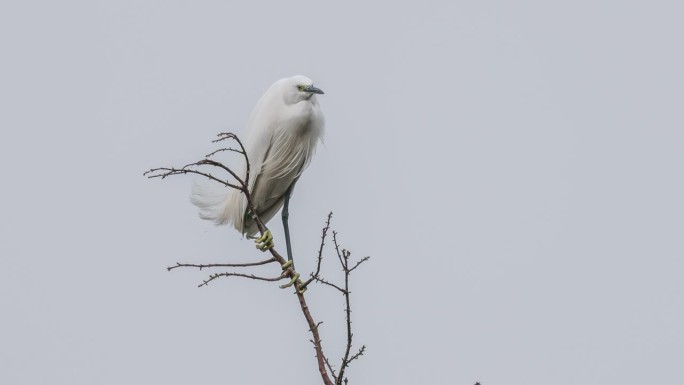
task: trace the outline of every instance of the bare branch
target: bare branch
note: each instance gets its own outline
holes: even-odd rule
[[[349,273],[350,273],[360,265],[364,262],[370,259],[370,258],[371,257],[368,256],[364,257],[356,263],[353,267],[349,269]]]
[[[323,251],[327,234],[330,228],[330,224],[333,213],[329,212],[326,223],[322,230],[321,241],[318,253],[317,264],[317,269],[313,276],[319,276],[323,255]]]
[[[331,219],[333,214],[334,213],[330,212],[327,218],[326,223],[322,230],[321,241],[318,253],[317,263],[317,267],[315,273],[312,273],[310,278],[302,284],[302,287],[306,287],[317,277],[319,277],[323,256],[323,250],[328,231],[329,231]]]
[[[336,253],[340,263],[345,270],[346,270],[344,261],[343,260],[343,251],[345,250],[340,251],[339,245],[337,239],[337,232],[333,230],[333,242]]]
[[[343,380],[346,385],[347,383],[347,379],[344,375],[351,362],[361,356],[365,350],[365,345],[355,354],[350,357],[351,349],[353,345],[353,339],[351,315],[351,303],[349,287],[349,278],[353,270],[370,258],[368,257],[364,257],[351,268],[349,268],[349,262],[351,254],[348,250],[344,249],[340,250],[339,244],[337,240],[337,233],[333,231],[333,241],[337,255],[344,272],[344,288],[342,290],[345,300],[346,329],[347,333],[347,342],[345,352],[341,364],[338,377],[337,376],[336,385],[341,385]]]
[[[142,175],[144,175],[151,179],[154,178],[159,178],[164,179],[169,176],[176,175],[182,175],[190,173],[203,176],[229,187],[237,189],[242,191],[242,187],[217,178],[212,175],[211,174],[192,169],[188,169],[187,167],[200,165],[197,163],[192,163],[194,164],[187,165],[180,169],[176,168],[154,168],[147,171]]]
[[[219,139],[212,140],[212,143],[217,143],[225,140],[232,139],[238,142],[239,142],[239,138],[233,133],[227,132],[223,132],[216,135]]]
[[[247,267],[264,265],[270,263],[277,261],[274,257],[269,259],[257,262],[249,263],[238,263],[230,264],[232,263],[222,264],[194,264],[178,263],[174,266],[167,267],[167,272],[177,268],[184,267],[192,267],[197,268],[201,270],[205,268],[224,267]]]
[[[205,158],[208,158],[218,153],[228,151],[235,152],[241,154],[243,154],[243,152],[239,150],[232,148],[220,148],[206,155],[205,154]]]
[[[334,369],[327,358],[325,358],[325,363],[328,369],[332,375],[335,382],[337,382],[337,375]]]
[[[297,290],[296,292],[300,305],[302,311],[304,315],[313,337],[313,341],[319,372],[325,385],[334,385],[327,372],[325,362],[327,359],[323,351],[322,343],[317,325],[314,320],[306,303],[303,291]]]
[[[347,363],[348,364],[357,359],[364,354],[366,347],[367,346],[363,345],[362,346],[357,353],[350,357]]]
[[[203,159],[195,163],[198,165],[208,165],[220,168],[228,172],[233,178],[239,182],[241,186],[240,190],[244,192],[248,189],[247,185],[233,170],[219,162],[213,160],[207,159]]]
[[[213,143],[222,142],[220,141],[231,139],[238,143],[240,147],[240,151],[244,156],[246,164],[246,173],[244,181],[244,185],[247,189],[249,185],[250,168],[250,164],[247,153],[241,141],[235,134],[231,133],[224,133],[226,132],[216,135],[220,138],[213,141]],[[249,195],[250,192],[246,191],[246,195]]]
[[[225,273],[218,273],[210,275],[208,279],[201,284],[197,286],[199,287],[206,286],[212,281],[219,278],[224,277],[242,277],[257,280],[272,282],[276,282],[281,280],[287,278],[287,275],[283,274],[278,277],[273,278],[263,277],[257,276],[253,274],[248,274],[227,272]]]
[[[346,294],[346,291],[340,287],[332,283],[327,281],[320,277],[312,277],[312,279],[319,283],[329,286],[336,289],[342,293],[342,294]]]

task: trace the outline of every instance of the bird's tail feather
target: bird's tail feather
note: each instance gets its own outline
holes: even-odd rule
[[[217,225],[222,225],[232,223],[238,231],[242,232],[243,222],[243,214],[245,210],[246,204],[240,191],[229,187],[223,186],[211,181],[203,180],[196,180],[193,184],[191,198],[191,202],[199,208],[199,217],[206,220],[212,221]]]

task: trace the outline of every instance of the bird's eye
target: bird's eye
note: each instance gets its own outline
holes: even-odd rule
[[[304,91],[305,87],[304,85],[298,85],[299,92],[300,91]]]

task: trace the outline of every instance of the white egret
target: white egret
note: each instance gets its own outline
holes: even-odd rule
[[[257,103],[248,122],[245,145],[250,164],[250,174],[249,187],[255,209],[262,222],[267,223],[283,206],[282,215],[288,258],[285,268],[292,266],[292,254],[289,234],[288,217],[289,200],[295,184],[303,171],[312,159],[318,141],[322,139],[324,128],[324,119],[315,94],[324,94],[321,90],[313,86],[313,82],[305,76],[298,75],[276,81],[263,95]],[[200,208],[200,218],[214,221],[218,225],[232,223],[237,230],[249,237],[253,236],[259,231],[247,209],[246,197],[238,190],[226,188],[219,190],[194,183],[191,201]],[[273,247],[272,234],[267,230],[264,235],[256,240],[258,249],[265,251]],[[243,166],[242,174],[243,178],[246,170]]]

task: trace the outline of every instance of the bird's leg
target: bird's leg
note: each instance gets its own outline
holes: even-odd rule
[[[260,250],[264,252],[274,247],[273,237],[270,231],[271,230],[266,229],[266,230],[261,237],[255,239],[256,247]]]
[[[279,287],[284,289],[295,285],[295,286],[300,294],[304,292],[307,288],[303,288],[300,292],[299,285],[301,285],[300,274],[295,271],[293,259],[288,220],[289,220],[289,203],[291,195],[298,178],[292,182],[292,183],[285,194],[284,201],[284,205],[282,211],[282,218],[285,236],[288,261],[282,265],[283,270],[292,269],[293,275],[290,282]]]
[[[282,212],[282,218],[285,236],[288,261],[291,265],[294,270],[294,264],[293,260],[291,242],[290,237],[288,219],[289,221],[289,203],[291,195],[298,178],[292,182],[285,194],[283,207]]]

